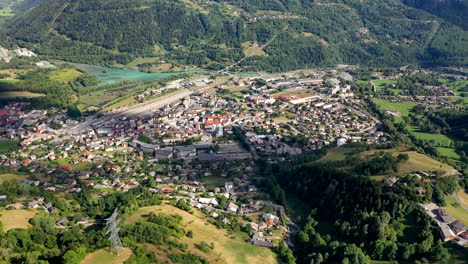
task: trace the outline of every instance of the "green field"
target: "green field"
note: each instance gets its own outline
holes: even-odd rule
[[[447,205],[442,208],[446,210],[447,214],[458,220],[462,222],[466,225],[468,225],[468,211],[466,210],[458,203],[453,195],[449,195],[451,196],[445,196],[445,200]]]
[[[68,82],[73,81],[83,73],[73,69],[69,69],[65,68],[67,69],[61,69],[55,70],[50,73],[50,78],[53,80],[65,82]]]
[[[404,116],[408,116],[410,112],[410,110],[417,104],[413,103],[404,102],[400,103],[396,103],[385,100],[373,100],[373,102],[377,104],[381,109],[393,111],[397,111],[403,116],[401,117],[395,117],[395,121],[397,122],[401,122],[403,121],[402,117]]]
[[[4,23],[6,19],[7,19],[14,16],[15,15],[15,11],[10,8],[3,8],[5,9],[0,9],[0,25]]]
[[[453,144],[453,140],[446,136],[441,134],[433,134],[421,132],[420,133],[418,128],[414,126],[408,126],[408,130],[417,138],[423,140],[434,141],[437,146],[443,146],[445,147],[450,146]]]
[[[342,148],[335,148],[328,151],[326,155],[319,160],[317,161],[341,161],[346,159],[348,153],[349,153],[354,149],[350,148],[340,147]]]
[[[0,98],[9,98],[7,99],[16,98],[31,98],[43,96],[45,94],[29,92],[25,91],[8,91],[6,92],[0,92]]]
[[[455,159],[459,159],[460,157],[461,156],[457,153],[456,152],[454,148],[439,147],[435,148],[437,149],[440,154],[440,155],[451,158]]]
[[[17,149],[19,141],[15,140],[0,140],[0,153],[5,153]]]
[[[383,80],[376,80],[372,81],[373,84],[379,86],[381,86],[385,84],[386,83],[391,83],[395,84],[398,82],[395,80],[381,79]]]
[[[208,176],[203,178],[203,182],[206,184],[207,188],[212,188],[216,187],[223,186],[226,181],[228,181],[228,179],[224,177],[212,176]]]
[[[81,264],[99,264],[106,263],[119,264],[123,263],[131,256],[132,252],[130,249],[126,248],[121,252],[120,251],[119,255],[112,253],[107,249],[101,249],[91,254],[87,255],[83,261],[82,260]]]
[[[17,228],[26,229],[30,227],[29,220],[35,216],[39,211],[37,210],[27,210],[23,209],[15,210],[2,210],[4,209],[0,210],[0,221],[3,225],[3,231],[7,232],[6,231]]]
[[[396,149],[391,149],[389,150],[384,150],[383,151],[392,153],[393,156],[395,156],[399,153],[405,153],[409,155],[409,160],[400,162],[398,164],[399,173],[411,173],[417,171],[441,171],[445,177],[446,176],[451,175],[451,171],[455,168],[451,166],[433,159],[426,155],[413,151],[400,151]],[[359,154],[363,158],[367,156],[371,156],[378,152],[383,150],[370,150]]]
[[[0,174],[0,184],[7,181],[13,181],[20,182],[28,177],[27,175],[13,174]]]

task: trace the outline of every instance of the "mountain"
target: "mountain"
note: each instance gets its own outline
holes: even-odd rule
[[[444,19],[417,8],[410,7],[400,0],[376,0],[370,1],[348,0],[323,0],[317,1],[301,0],[206,0],[42,0],[32,8],[18,15],[10,21],[3,33],[4,44],[25,46],[51,58],[80,62],[105,64],[128,63],[140,56],[152,57],[182,65],[194,65],[210,69],[218,69],[237,61],[253,51],[253,55],[238,65],[238,69],[280,71],[303,68],[335,65],[339,63],[380,66],[400,66],[409,64],[436,65],[466,65],[468,60],[468,36],[466,31]],[[261,51],[255,47],[269,44]]]
[[[468,21],[465,16],[468,14],[468,0],[404,0],[404,3],[410,6],[422,9],[428,12],[436,15],[464,28],[466,31],[468,28]]]

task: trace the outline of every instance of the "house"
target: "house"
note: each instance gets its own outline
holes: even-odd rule
[[[385,186],[391,187],[392,186],[398,181],[398,178],[394,176],[384,179],[383,184]]]
[[[458,235],[466,231],[467,229],[465,225],[461,222],[457,220],[450,224],[449,225],[450,227],[456,235]]]
[[[59,165],[58,167],[61,169],[68,171],[71,171],[72,169],[72,167],[67,165]]]
[[[439,225],[439,230],[443,240],[446,242],[452,239],[456,238],[456,236],[454,233],[447,224],[443,223],[441,223],[437,221],[438,227]]]
[[[234,190],[234,186],[233,182],[226,182],[225,184],[225,188],[226,192],[233,192]]]
[[[172,194],[173,190],[174,189],[169,188],[165,188],[164,190],[163,188],[163,193],[166,194]]]
[[[219,204],[216,198],[199,198],[198,201],[199,203],[206,204],[211,204],[215,206],[219,206],[217,205]]]
[[[39,206],[39,202],[37,201],[33,201],[28,203],[28,208],[38,208]]]
[[[235,213],[238,211],[239,207],[239,206],[231,202],[227,204],[226,209],[228,212]]]
[[[20,209],[24,208],[24,205],[20,203],[17,203],[13,204],[7,205],[7,208],[12,208],[17,210]]]
[[[0,195],[0,200],[4,200],[7,199],[7,195]]]
[[[252,240],[252,244],[255,245],[265,247],[271,248],[275,245],[270,241],[266,240]]]
[[[443,223],[448,224],[449,224],[455,221],[455,219],[450,216],[446,215],[439,215],[440,218]]]

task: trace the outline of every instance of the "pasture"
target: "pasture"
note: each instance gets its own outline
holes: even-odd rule
[[[168,204],[140,208],[137,212],[126,220],[126,223],[131,223],[139,220],[142,216],[152,212],[156,213],[177,214],[183,216],[183,224],[187,230],[192,230],[193,234],[193,238],[184,237],[179,241],[187,244],[190,251],[208,259],[209,263],[228,263],[237,264],[249,263],[253,264],[262,263],[277,263],[275,255],[270,249],[255,246],[249,243],[245,242],[246,235],[240,233],[230,234],[227,230],[219,229],[207,221],[205,216],[201,212],[195,211],[194,215]],[[214,248],[212,252],[208,253],[201,251],[194,245],[203,241],[214,244]]]
[[[80,262],[82,263],[80,264],[101,264],[105,263],[120,264],[124,263],[132,254],[131,250],[127,248],[123,248],[125,249],[119,253],[121,254],[118,255],[110,252],[109,249],[103,249],[97,250],[97,251],[86,256],[84,260]]]
[[[82,73],[76,70],[72,69],[64,68],[66,69],[60,69],[52,71],[49,76],[50,78],[51,79],[56,81],[67,82],[73,81],[81,75],[82,75]]]
[[[35,216],[39,211],[37,210],[27,210],[23,209],[15,210],[2,210],[4,209],[0,210],[0,222],[2,222],[3,226],[3,231],[7,232],[9,230],[17,228],[26,229],[30,227],[29,220]]]

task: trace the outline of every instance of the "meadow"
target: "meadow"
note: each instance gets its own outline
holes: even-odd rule
[[[183,224],[187,230],[192,230],[193,234],[193,238],[184,237],[179,241],[187,244],[190,251],[207,259],[211,263],[227,263],[238,264],[249,263],[253,264],[262,263],[277,263],[274,253],[269,249],[255,246],[245,241],[247,235],[243,233],[237,233],[233,234],[223,229],[219,229],[207,221],[206,216],[197,210],[193,215],[187,212],[179,209],[169,204],[152,206],[140,208],[135,214],[128,218],[125,222],[130,223],[137,221],[144,215],[146,215],[150,212],[172,214],[177,214],[183,216]],[[206,253],[196,248],[195,244],[203,242],[215,244],[212,252]]]
[[[95,252],[88,255],[87,255],[83,261],[81,261],[81,264],[100,264],[104,263],[121,264],[125,262],[132,255],[132,251],[130,249],[126,248],[118,254],[119,255],[110,252],[108,248],[104,249],[100,249]]]
[[[17,148],[18,146],[19,141],[15,140],[0,140],[0,153],[5,153],[13,150]]]
[[[403,120],[402,116],[408,116],[410,112],[410,110],[417,104],[413,103],[405,102],[398,103],[392,102],[385,100],[373,100],[374,103],[384,110],[397,111],[401,114],[402,117],[396,117],[395,120],[397,122],[402,122]]]
[[[9,230],[17,228],[25,229],[29,227],[30,227],[29,220],[35,216],[38,212],[37,210],[28,210],[24,209],[14,210],[2,210],[4,209],[0,210],[0,221],[3,225],[3,231],[6,232]]]

